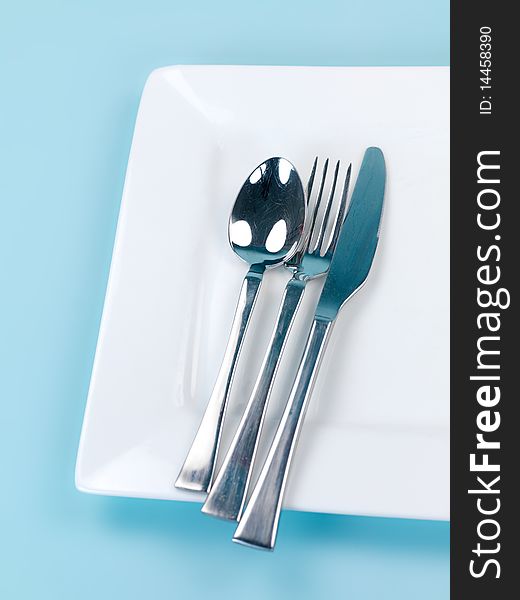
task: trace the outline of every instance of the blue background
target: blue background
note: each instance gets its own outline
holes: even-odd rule
[[[201,598],[237,598],[247,593],[250,598],[448,599],[449,531],[447,523],[284,513],[277,551],[267,555],[230,544],[232,526],[200,516],[197,505],[88,496],[74,489],[74,462],[100,319],[133,124],[144,80],[153,68],[178,63],[224,63],[338,65],[447,65],[449,61],[449,6],[447,0],[257,1],[108,1],[70,2],[17,0],[0,8],[0,254],[2,263],[0,305],[1,490],[0,499],[0,598],[10,599]]]

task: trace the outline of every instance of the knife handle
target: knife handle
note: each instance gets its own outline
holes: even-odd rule
[[[256,270],[254,265],[244,278],[224,358],[212,393],[198,430],[182,468],[175,483],[174,487],[197,491],[208,491],[212,483],[218,449],[220,442],[223,423],[237,363],[242,347],[245,335],[257,298],[263,275],[263,269]]]
[[[243,509],[259,439],[271,390],[290,329],[304,293],[306,282],[293,277],[287,284],[274,330],[258,377],[235,435],[202,510],[206,514],[229,520],[239,520]]]
[[[274,548],[282,502],[290,467],[307,407],[329,337],[332,330],[333,321],[315,318],[311,328],[304,352],[291,392],[290,396],[266,460],[263,466],[257,483],[236,530],[233,541],[254,547],[270,550]]]

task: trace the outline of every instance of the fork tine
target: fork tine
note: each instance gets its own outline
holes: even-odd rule
[[[318,157],[315,157],[315,158],[307,186],[307,195],[306,193],[307,208],[309,207],[310,199],[314,182],[315,175],[318,161]]]
[[[308,251],[310,251],[310,247],[312,242],[312,239],[314,232],[318,212],[321,201],[329,163],[329,159],[327,158],[324,163],[320,185],[316,201],[315,201],[312,219],[310,224],[308,236]]]
[[[347,198],[351,174],[351,164],[349,164],[344,183],[338,211],[334,225],[332,238],[326,252],[327,253],[333,252],[335,248],[343,222],[344,222],[346,214],[346,210]]]
[[[315,245],[314,251],[318,250],[317,251],[321,254],[324,239],[334,197],[337,180],[340,166],[340,162],[338,159],[336,165],[330,190],[325,208],[324,214],[322,220],[319,235]]]

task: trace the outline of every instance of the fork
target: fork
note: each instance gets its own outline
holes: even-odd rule
[[[326,234],[336,190],[341,161],[336,162],[330,189],[319,227],[318,216],[322,204],[324,188],[330,159],[325,159],[322,174],[312,217],[308,224],[302,248],[284,265],[294,273],[286,286],[275,326],[259,374],[243,415],[220,470],[202,508],[202,512],[224,519],[239,520],[243,511],[261,431],[271,391],[284,348],[296,314],[301,302],[307,282],[327,273],[346,212],[346,203],[351,170],[350,164],[347,170],[334,224],[328,239]],[[316,157],[310,176],[307,191],[307,203],[310,202],[318,161]]]

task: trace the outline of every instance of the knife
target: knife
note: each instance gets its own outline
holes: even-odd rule
[[[249,546],[270,550],[274,548],[284,492],[291,463],[319,367],[336,318],[341,308],[364,284],[371,268],[378,243],[383,204],[386,175],[386,168],[382,151],[374,146],[366,150],[346,217],[317,307],[305,348],[288,401],[265,462],[248,504],[236,530],[233,541]]]

